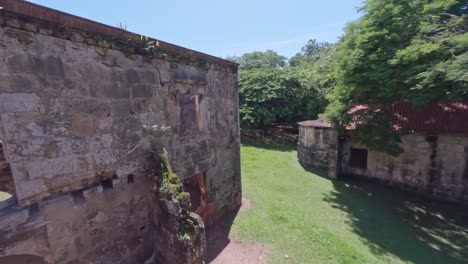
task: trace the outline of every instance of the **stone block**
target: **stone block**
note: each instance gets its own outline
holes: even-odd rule
[[[20,204],[24,206],[32,203],[33,201],[41,200],[46,197],[50,194],[49,189],[46,185],[42,179],[16,181],[16,175],[14,174],[18,200]]]
[[[36,137],[41,137],[45,136],[45,127],[41,126],[37,120],[40,119],[40,115],[38,113],[24,112],[17,113],[0,113],[0,117],[3,127],[4,137],[17,140],[20,139],[28,139]]]
[[[53,77],[64,77],[64,66],[62,61],[60,57],[51,56],[41,57],[28,54],[15,54],[7,58],[7,66],[11,72],[20,73],[30,73],[36,75],[36,76],[45,75]]]
[[[5,232],[6,231],[14,230],[15,229],[20,225],[26,223],[29,217],[29,213],[28,209],[20,209],[22,210],[10,211],[9,213],[0,215],[0,230]]]
[[[138,71],[134,69],[129,69],[125,71],[125,75],[127,83],[127,86],[131,86],[133,85],[141,82],[140,80],[141,78]]]
[[[157,70],[159,77],[161,83],[166,83],[170,82],[171,78],[171,67],[169,62],[165,60],[161,60],[153,59],[151,62],[151,63]]]
[[[157,87],[151,85],[141,84],[131,85],[132,93],[132,97],[135,98],[150,98],[153,96],[153,92]]]
[[[146,83],[154,85],[159,85],[160,83],[159,74],[157,70],[155,69],[151,70],[149,70],[140,72],[140,74],[142,77],[140,80],[140,82]]]
[[[17,19],[11,18],[12,19],[7,19],[6,21],[6,25],[10,27],[17,28],[21,28],[22,23],[21,21]]]
[[[28,140],[24,139],[16,141],[10,142],[8,145],[8,162],[14,162],[46,156],[46,152],[44,139],[40,138],[36,138]]]
[[[99,40],[97,43],[98,46],[103,48],[108,49],[110,48],[110,43],[105,40]]]
[[[89,138],[88,142],[90,151],[94,152],[98,151],[102,149],[107,149],[111,148],[113,141],[113,135],[111,134],[105,133],[107,134],[102,134]]]
[[[84,116],[78,113],[74,113],[72,117],[72,131],[73,135],[78,136],[91,136],[95,134],[96,133],[96,129],[95,120],[91,117]]]
[[[112,149],[102,149],[97,151],[93,154],[93,158],[95,163],[96,168],[99,169],[109,168],[110,166],[115,165],[118,161],[118,157],[116,153],[117,152]]]
[[[73,41],[82,43],[83,42],[85,41],[85,37],[81,34],[77,32],[73,32],[71,35],[70,39]]]
[[[73,154],[83,154],[87,153],[88,149],[87,143],[86,140],[80,139],[71,138],[67,138],[63,137],[65,138],[56,138],[55,141],[50,142],[49,144],[45,146],[46,154],[57,152],[59,156],[67,156]],[[52,157],[55,155],[51,155]]]
[[[47,28],[39,27],[38,30],[39,33],[45,35],[51,35],[53,34],[53,30]]]
[[[0,95],[0,112],[8,113],[17,112],[23,112],[40,111],[40,98],[36,94],[30,93],[5,93]]]
[[[126,99],[130,98],[130,92],[129,87],[123,84],[118,82],[113,82],[115,83],[108,83],[98,88],[99,94],[104,97],[116,99]]]
[[[72,173],[82,171],[87,171],[89,167],[87,159],[84,156],[73,155],[69,156],[60,157],[55,159],[47,159],[41,160],[29,161],[26,166],[28,173],[30,179],[42,179],[53,178],[60,175]]]
[[[22,27],[24,30],[32,32],[37,32],[38,30],[38,28],[36,24],[32,23],[24,23]]]
[[[54,77],[64,77],[65,74],[64,67],[62,60],[60,57],[50,56],[48,56],[42,59],[33,58],[34,63],[31,65],[35,66],[33,68],[33,72],[37,72]]]
[[[0,74],[0,92],[13,93],[30,93],[38,86],[37,82],[35,78],[29,75],[25,74]]]

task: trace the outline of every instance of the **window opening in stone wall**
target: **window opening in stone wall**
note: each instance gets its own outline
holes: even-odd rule
[[[113,189],[113,183],[112,179],[106,179],[101,181],[101,185],[104,191],[108,191]]]
[[[190,194],[191,204],[191,211],[192,211],[201,216],[203,215],[205,210],[207,206],[208,199],[207,198],[207,192],[205,184],[205,175],[202,171],[188,178],[183,181],[185,191]]]
[[[367,169],[368,151],[369,150],[365,149],[351,148],[350,155],[350,165],[352,168]]]
[[[14,183],[12,171],[9,163],[8,163],[4,148],[4,143],[0,137],[0,203],[1,203],[13,200],[16,194],[15,184]],[[0,208],[1,210],[1,205]]]
[[[81,204],[85,203],[86,199],[84,195],[83,190],[79,190],[71,192],[72,197],[75,203],[77,204]]]
[[[129,174],[128,176],[127,174],[127,183],[129,184],[134,182],[135,180],[134,175],[133,174]]]
[[[179,105],[180,120],[180,124],[181,132],[183,135],[187,134],[191,134],[201,130],[201,120],[200,107],[202,96],[198,94],[190,94],[188,95],[179,95],[178,101]]]

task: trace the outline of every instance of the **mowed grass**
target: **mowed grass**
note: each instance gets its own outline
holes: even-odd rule
[[[12,197],[12,195],[6,192],[4,192],[0,191],[0,202],[5,201]]]
[[[242,242],[263,244],[267,249],[267,263],[451,263],[468,263],[468,209],[460,206],[444,203],[431,202],[423,198],[377,185],[353,181],[333,181],[323,176],[304,170],[297,161],[295,146],[269,147],[244,140],[241,152],[242,156],[242,167],[243,195],[252,202],[252,207],[238,214],[232,228],[234,235],[239,237]]]

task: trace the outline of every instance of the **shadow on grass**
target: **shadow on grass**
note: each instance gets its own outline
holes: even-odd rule
[[[332,181],[335,189],[323,199],[333,207],[339,209],[349,214],[349,223],[355,233],[361,236],[364,241],[371,249],[374,255],[384,259],[390,254],[394,255],[404,261],[415,263],[468,263],[468,208],[465,206],[433,201],[405,192],[391,189],[387,187],[354,179],[343,181]]]
[[[301,164],[301,165],[304,169],[305,170],[310,173],[314,174],[314,176],[318,176],[322,178],[327,180],[331,180],[329,176],[328,177],[328,173],[322,170],[310,168],[308,168]],[[300,162],[299,160],[298,162]]]
[[[288,152],[297,151],[297,144],[296,144],[289,142],[279,142],[269,143],[261,142],[258,140],[252,139],[245,137],[241,137],[241,142],[243,146],[253,147],[263,149],[278,151],[284,152]]]

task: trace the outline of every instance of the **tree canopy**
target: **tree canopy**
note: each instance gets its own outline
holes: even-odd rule
[[[313,62],[319,59],[321,54],[326,54],[326,52],[325,51],[333,45],[329,43],[325,42],[318,42],[314,39],[312,39],[308,41],[308,42],[303,48],[302,46],[301,52],[298,53],[289,60],[289,65],[292,66],[299,66],[304,63],[307,62]]]
[[[286,62],[287,58],[278,54],[274,51],[270,50],[264,51],[266,52],[257,51],[249,53],[245,53],[245,54],[239,57],[229,57],[226,59],[236,62],[240,64],[240,70],[266,69],[275,69],[284,68],[287,64]]]
[[[271,51],[247,53],[237,58],[229,58],[240,63],[239,83],[240,91],[240,108],[241,124],[249,126],[267,125],[274,123],[293,123],[307,119],[317,118],[318,114],[323,112],[327,103],[325,96],[334,83],[332,74],[334,55],[336,47],[327,43],[318,44],[315,40],[311,40],[301,51],[301,62],[293,67],[286,64],[286,58]],[[320,46],[316,50],[312,51],[311,45]]]
[[[409,102],[417,108],[436,101],[468,100],[468,16],[462,16],[462,0],[367,0],[361,10],[363,14],[359,20],[348,25],[344,35],[340,41],[336,57],[336,70],[335,75],[337,84],[328,97],[331,103],[327,108],[325,116],[342,128],[351,121],[352,117],[349,111],[354,105],[363,104],[378,106],[382,110],[378,113],[369,111],[360,118],[368,121],[360,125],[354,133],[355,140],[373,149],[397,155],[401,150],[398,145],[401,140],[398,134],[393,131],[385,117],[385,107],[401,101]]]

